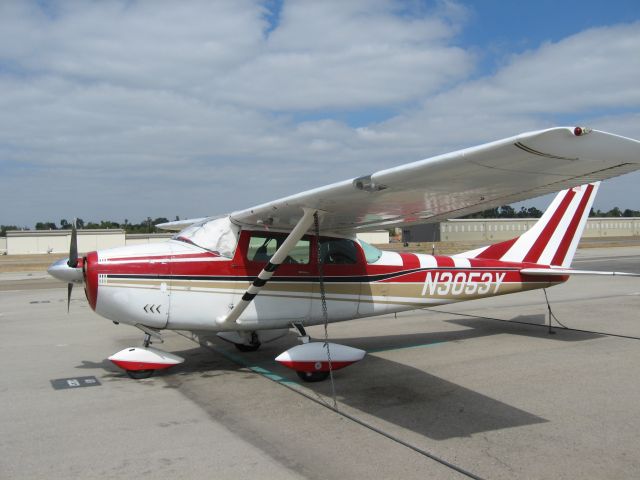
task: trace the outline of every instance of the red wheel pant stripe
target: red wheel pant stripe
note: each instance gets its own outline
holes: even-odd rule
[[[111,360],[114,364],[121,368],[125,370],[130,370],[134,371],[143,370],[154,370],[165,369],[170,367],[174,365],[173,363],[168,364],[166,363],[142,362],[136,361],[131,361]]]
[[[517,237],[510,240],[496,244],[492,245],[487,248],[477,256],[477,258],[484,259],[500,259],[513,245],[517,241],[519,237]]]
[[[281,364],[296,371],[311,372],[329,372],[329,363],[326,361],[280,361]],[[348,366],[356,362],[354,361],[331,361],[332,370],[337,370]],[[318,364],[320,364],[318,369]]]
[[[570,203],[575,195],[575,191],[571,188],[562,200],[559,206],[550,219],[523,260],[525,262],[537,262],[542,254],[550,239],[567,210]]]
[[[590,184],[587,188],[571,221],[551,262],[552,265],[561,265],[564,261],[570,245],[575,235],[578,226],[585,210],[594,188],[594,186]]]

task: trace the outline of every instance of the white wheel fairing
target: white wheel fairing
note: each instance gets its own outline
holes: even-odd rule
[[[285,366],[299,372],[324,372],[341,369],[361,360],[365,357],[366,351],[347,346],[333,343],[317,342],[305,343],[307,344],[298,345],[280,354],[275,360]],[[331,359],[331,369],[329,363],[329,354]]]
[[[129,371],[154,370],[168,368],[186,361],[181,357],[173,354],[149,347],[130,347],[122,350],[107,358],[119,367]]]

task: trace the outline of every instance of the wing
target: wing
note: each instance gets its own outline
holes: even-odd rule
[[[247,225],[268,225],[274,228],[291,229],[302,216],[302,207],[324,210],[322,227],[324,231],[345,232],[380,229],[419,223],[431,223],[535,197],[567,188],[624,174],[640,168],[640,142],[627,138],[595,130],[560,127],[541,131],[532,132],[385,170],[301,193],[230,214],[235,223]]]

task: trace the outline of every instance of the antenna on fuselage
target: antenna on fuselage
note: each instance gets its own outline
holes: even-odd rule
[[[434,224],[432,239],[432,256],[435,256],[435,250],[436,232],[436,228],[440,229],[439,228],[439,224]]]

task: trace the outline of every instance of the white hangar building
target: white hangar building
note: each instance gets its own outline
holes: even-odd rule
[[[23,231],[8,231],[6,238],[0,238],[0,254],[16,255],[21,254],[61,254],[68,253],[71,237],[71,230],[25,230]],[[78,252],[86,252],[115,247],[138,244],[164,241],[172,237],[175,233],[143,234],[126,234],[123,229],[79,229],[78,234]],[[382,244],[389,243],[389,233],[385,231],[358,234],[358,237],[370,243]]]

